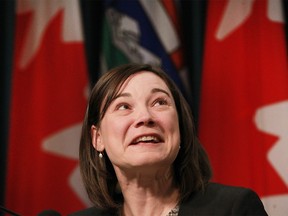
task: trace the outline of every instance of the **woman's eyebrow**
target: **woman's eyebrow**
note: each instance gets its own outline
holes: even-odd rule
[[[165,94],[170,97],[171,97],[169,93],[165,90],[160,88],[153,88],[151,91],[151,93],[156,93],[161,92]]]
[[[114,100],[111,101],[113,101],[121,97],[131,97],[131,94],[129,93],[124,93],[126,92],[122,93],[121,93],[115,96],[116,97],[112,99]]]
[[[169,93],[165,90],[160,88],[153,88],[152,90],[151,88],[151,93],[156,93],[161,92],[165,94],[170,97],[171,97]],[[117,98],[124,97],[129,97],[133,96],[130,94],[132,93],[124,92],[122,93],[121,93],[117,95],[116,96],[113,100],[113,101],[117,99]]]

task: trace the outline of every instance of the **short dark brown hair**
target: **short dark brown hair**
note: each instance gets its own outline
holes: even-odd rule
[[[98,81],[93,88],[90,97],[89,102],[83,124],[81,137],[79,154],[81,174],[89,197],[92,202],[95,206],[104,210],[114,210],[122,206],[123,198],[117,187],[118,181],[114,169],[110,160],[106,155],[100,159],[97,152],[92,145],[91,130],[92,125],[99,127],[108,107],[115,98],[124,82],[133,74],[143,71],[147,71],[155,74],[161,78],[166,84],[171,92],[176,105],[178,116],[178,122],[180,130],[181,148],[173,164],[174,180],[176,186],[180,192],[180,202],[185,201],[194,191],[203,189],[210,179],[212,174],[210,164],[206,152],[198,141],[196,137],[192,114],[190,107],[176,85],[162,69],[158,67],[145,64],[136,64],[132,63],[119,66],[105,73]]]

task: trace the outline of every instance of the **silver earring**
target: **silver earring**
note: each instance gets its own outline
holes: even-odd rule
[[[103,154],[100,152],[98,156],[99,156],[100,159],[103,158]]]

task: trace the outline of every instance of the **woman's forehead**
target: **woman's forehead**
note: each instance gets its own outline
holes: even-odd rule
[[[166,90],[167,91],[169,91],[169,88],[165,81],[164,82],[163,78],[156,74],[150,71],[140,71],[131,75],[125,80],[122,83],[120,87],[118,92],[119,93],[123,92],[127,87],[136,85],[139,89],[147,87],[152,87],[150,88],[156,87],[160,87],[160,86]]]

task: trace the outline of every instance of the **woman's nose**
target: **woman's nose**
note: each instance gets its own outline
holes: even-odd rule
[[[152,113],[151,115],[151,111],[146,107],[144,108],[139,109],[138,113],[137,114],[135,125],[137,127],[145,125],[146,126],[150,126],[150,127],[155,125],[155,123]]]

